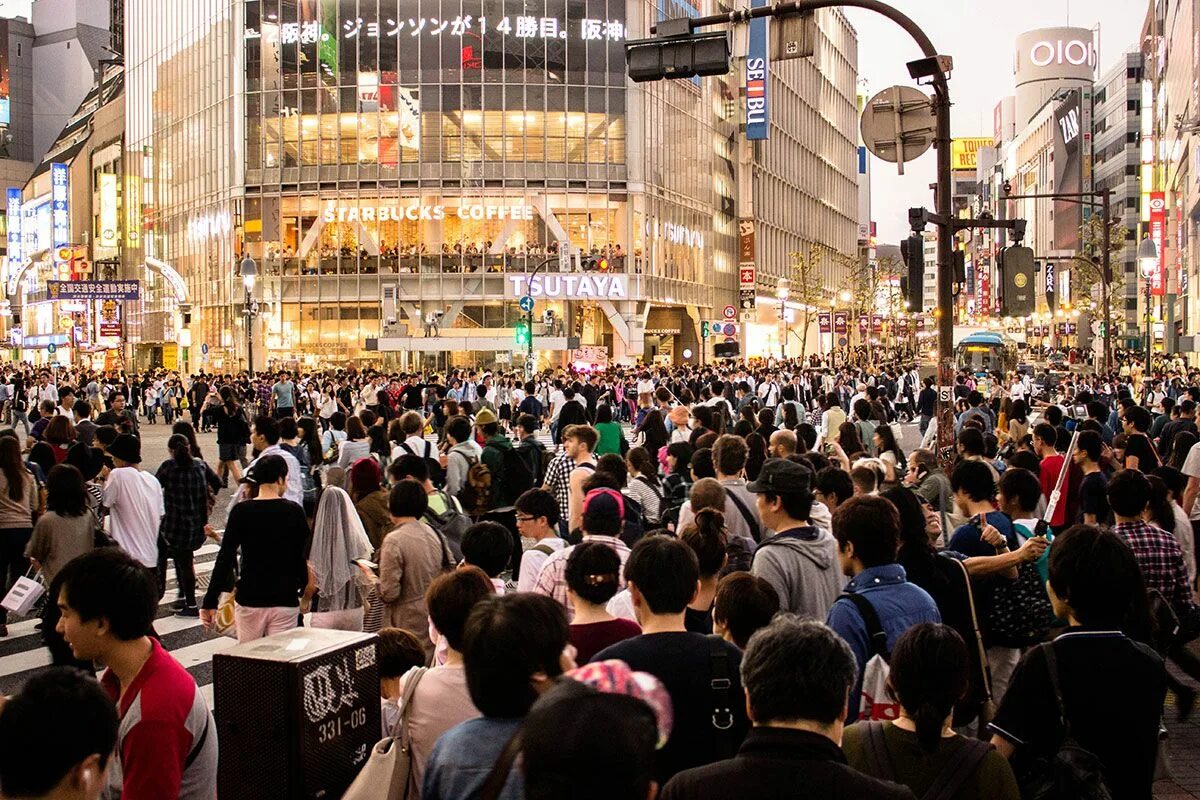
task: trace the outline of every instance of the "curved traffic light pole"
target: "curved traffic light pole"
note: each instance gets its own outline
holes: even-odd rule
[[[854,7],[874,12],[891,20],[911,36],[921,50],[924,58],[908,64],[910,75],[915,79],[928,78],[935,92],[932,102],[936,123],[934,141],[937,160],[937,178],[935,200],[936,213],[928,217],[938,228],[937,260],[938,270],[936,317],[938,334],[938,384],[946,391],[939,391],[937,410],[937,456],[945,463],[954,455],[954,426],[952,400],[947,396],[954,377],[953,342],[953,302],[952,245],[950,100],[947,82],[948,60],[941,57],[926,33],[909,17],[897,9],[876,0],[792,0],[754,8],[733,10],[727,13],[686,19],[687,30],[718,25],[731,25],[757,18],[790,16],[828,8]],[[671,20],[682,27],[684,20]],[[651,26],[650,33],[656,33],[658,26]]]

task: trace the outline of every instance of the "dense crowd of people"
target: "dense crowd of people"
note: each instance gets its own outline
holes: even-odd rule
[[[7,366],[0,396],[0,572],[5,590],[34,570],[46,588],[40,631],[54,663],[0,708],[0,793],[7,797],[213,798],[216,778],[217,728],[193,678],[158,642],[154,627],[171,562],[179,589],[175,612],[244,643],[303,625],[377,633],[382,732],[411,743],[410,798],[732,798],[789,796],[911,798],[1147,798],[1165,755],[1164,714],[1191,715],[1200,678],[1196,530],[1200,523],[1200,377],[1170,363],[1151,381],[1126,373],[956,375],[954,458],[934,452],[936,388],[910,361],[858,367],[809,360],[522,375],[467,369],[440,375],[344,371],[244,375],[104,374]],[[164,463],[143,466],[142,433],[161,419],[172,428]],[[193,555],[209,539],[220,544],[207,589],[198,590]],[[906,452],[900,425],[916,423],[923,445]],[[223,529],[209,523],[222,494],[231,504]],[[204,432],[215,432],[216,452],[200,444]]]

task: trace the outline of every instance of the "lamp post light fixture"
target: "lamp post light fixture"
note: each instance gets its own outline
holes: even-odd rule
[[[781,278],[778,283],[776,291],[776,296],[779,301],[779,317],[781,329],[780,337],[781,359],[786,359],[787,329],[787,324],[785,316],[785,309],[786,303],[790,294],[790,281],[786,278]]]
[[[1157,271],[1159,255],[1157,247],[1153,239],[1147,236],[1140,241],[1137,252],[1137,259],[1140,273],[1144,279],[1145,287],[1145,313],[1146,317],[1145,368],[1146,380],[1150,380],[1152,375],[1152,340],[1151,317],[1151,301],[1152,279]]]
[[[242,280],[245,292],[243,308],[244,324],[246,336],[247,360],[247,366],[250,376],[254,375],[252,334],[253,320],[257,313],[257,306],[253,298],[253,294],[258,272],[256,263],[251,257],[245,257],[239,262],[238,273]]]

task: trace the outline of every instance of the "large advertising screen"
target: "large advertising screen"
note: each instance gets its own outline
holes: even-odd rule
[[[585,74],[624,73],[625,7],[623,0],[548,0],[533,5],[522,0],[424,0],[419,4],[398,4],[384,0],[300,0],[277,11],[255,0],[247,0],[244,33],[247,50],[248,88],[281,89],[312,85],[298,76],[311,74],[324,86],[356,85],[358,73],[396,72],[401,84],[526,81],[534,78],[505,73],[524,72],[543,75],[545,83],[582,83]]]
[[[1066,98],[1057,104],[1054,114],[1054,184],[1056,192],[1065,194],[1081,192],[1082,183],[1082,163],[1083,145],[1080,89],[1073,89],[1066,93]],[[1076,200],[1054,200],[1054,249],[1074,251],[1078,249],[1083,205]]]

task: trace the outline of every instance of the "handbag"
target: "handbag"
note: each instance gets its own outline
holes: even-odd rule
[[[236,638],[237,632],[235,612],[236,600],[236,589],[229,592],[224,592],[219,595],[217,613],[212,630],[220,635]]]
[[[1,607],[12,613],[23,616],[28,615],[38,600],[45,592],[45,587],[41,582],[37,574],[32,577],[22,576],[18,578],[0,603]]]
[[[341,800],[407,800],[413,765],[411,743],[408,739],[408,718],[415,689],[428,668],[422,667],[414,672],[406,683],[400,706],[400,715],[390,735],[380,740],[372,749],[365,764],[343,796]]]

